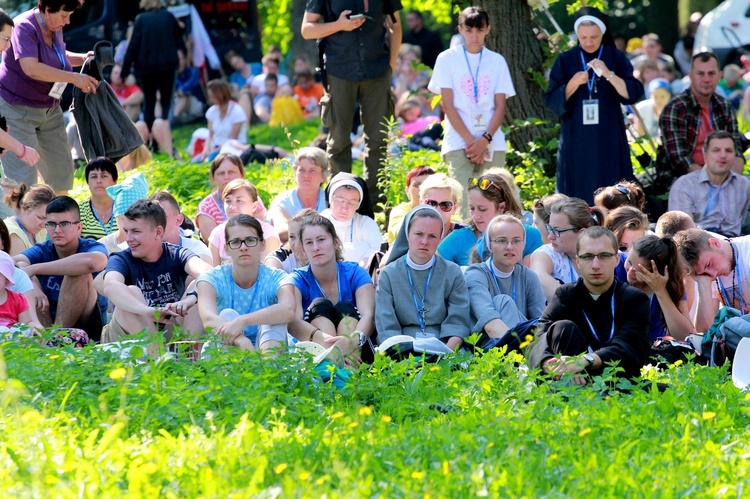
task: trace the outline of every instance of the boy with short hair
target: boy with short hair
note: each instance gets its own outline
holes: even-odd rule
[[[484,171],[492,167],[502,167],[505,163],[505,137],[500,127],[504,119],[507,98],[516,95],[507,64],[503,56],[484,47],[484,39],[490,31],[489,15],[482,7],[469,7],[459,15],[459,32],[464,36],[465,44],[446,50],[438,56],[428,88],[431,92],[442,95],[442,103],[447,119],[447,124],[441,152],[451,174],[465,189],[470,178],[481,176]],[[464,198],[461,204],[461,218],[469,218],[468,199]]]
[[[163,242],[164,232],[167,222],[165,212],[157,201],[141,199],[132,204],[124,214],[123,225],[128,249],[113,255],[106,267],[103,285],[104,293],[116,306],[112,319],[102,332],[102,343],[118,342],[125,336],[144,330],[155,332],[173,324],[181,325],[191,335],[199,334],[203,329],[197,309],[197,293],[193,291],[186,292],[186,281],[188,277],[196,278],[211,267],[188,249]]]

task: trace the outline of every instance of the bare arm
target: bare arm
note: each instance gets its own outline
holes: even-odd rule
[[[280,240],[284,242],[288,241],[288,232],[289,216],[285,209],[277,205],[271,212],[272,224],[279,234]]]
[[[197,215],[197,223],[199,227],[201,237],[204,241],[208,242],[210,234],[217,225],[215,221],[209,216],[204,214]]]
[[[108,258],[104,253],[98,252],[80,253],[54,261],[34,264],[30,264],[28,259],[23,255],[15,255],[14,261],[18,267],[25,271],[31,277],[37,275],[49,275],[78,276],[103,271],[107,264]]]
[[[375,304],[375,291],[373,286],[369,284],[362,286],[355,291],[355,298],[357,305],[357,309],[360,313],[360,318],[355,329],[362,332],[369,337],[372,334],[374,322]]]
[[[83,74],[60,70],[40,62],[36,59],[29,57],[25,57],[18,61],[22,69],[27,76],[36,80],[52,83],[57,82],[64,82],[72,84],[85,91],[88,87],[96,87],[99,82],[93,77]]]
[[[708,276],[693,276],[698,285],[697,304],[697,311],[695,321],[695,329],[700,332],[704,332],[708,330],[713,323],[714,318],[719,308],[719,304],[718,300],[714,295],[712,288],[712,279]]]
[[[353,20],[348,17],[352,10],[344,10],[337,20],[332,22],[319,22],[322,15],[309,12],[305,12],[302,23],[301,34],[304,39],[315,39],[324,38],[340,31],[351,31],[362,26],[366,20],[365,18],[355,19]],[[400,35],[399,37],[399,45],[400,43]]]
[[[441,88],[441,102],[446,116],[454,129],[464,140],[468,145],[474,138],[473,134],[470,132],[461,118],[454,104],[454,92],[452,88]]]
[[[534,252],[531,256],[531,263],[530,268],[538,275],[548,303],[554,295],[556,290],[560,287],[560,283],[554,278],[551,275],[553,268],[553,263],[549,256],[540,252]]]
[[[184,268],[185,272],[189,275],[194,279],[196,279],[203,273],[212,269],[211,265],[206,262],[196,255],[196,256],[190,258],[186,263]]]
[[[128,290],[128,286],[125,283],[124,276],[118,272],[114,271],[108,271],[104,278],[104,294],[116,307],[120,307],[124,311],[139,315],[148,316],[153,316],[158,312],[156,308],[149,306],[145,303],[138,300],[133,299],[133,294]]]

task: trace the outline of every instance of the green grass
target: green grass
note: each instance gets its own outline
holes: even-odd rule
[[[646,371],[646,388],[657,379],[672,385],[665,393],[635,389],[630,395],[613,389],[618,382],[607,378],[594,380],[597,388],[571,388],[541,380],[533,373],[523,374],[497,352],[472,360],[465,369],[449,359],[421,370],[380,358],[372,369],[358,372],[343,392],[319,381],[309,360],[290,355],[273,360],[233,351],[215,355],[211,361],[161,360],[137,365],[125,364],[112,354],[95,349],[71,350],[44,349],[29,343],[7,343],[0,347],[0,388],[0,493],[6,497],[277,497],[617,497],[740,497],[749,478],[747,426],[750,401],[729,382],[725,369],[681,365]]]

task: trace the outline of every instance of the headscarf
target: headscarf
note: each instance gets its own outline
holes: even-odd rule
[[[354,182],[360,186],[360,196],[361,194],[360,204],[356,211],[358,214],[369,217],[374,219],[375,217],[366,183],[362,178],[347,172],[340,172],[331,179],[325,191],[327,204],[331,206],[330,198],[334,190],[332,187],[335,184],[339,183],[337,187],[341,185],[354,185],[348,183],[340,183],[344,180],[349,180]]]
[[[333,196],[338,189],[342,187],[347,186],[351,187],[355,189],[359,192],[360,198],[357,208],[362,204],[363,196],[363,189],[357,181],[351,178],[344,177],[337,174],[332,180],[329,185],[330,189],[329,190],[331,196]]]
[[[611,33],[608,29],[608,18],[599,10],[593,7],[583,7],[575,13],[576,20],[574,24],[576,32],[581,22],[588,21],[594,22],[602,31],[603,36],[602,39],[602,45],[609,45],[613,47],[615,46],[614,39]]]
[[[666,79],[660,78],[656,78],[648,83],[648,92],[651,96],[655,90],[659,89],[663,89],[668,91],[671,97],[673,93],[671,85]]]
[[[442,216],[436,208],[426,204],[421,204],[410,210],[405,217],[393,245],[389,251],[386,265],[390,264],[408,253],[409,248],[408,243],[408,232],[411,221],[415,213],[421,210],[430,210],[436,213],[442,222]],[[441,221],[441,241],[443,235],[444,225]]]
[[[488,223],[482,236],[482,242],[481,246],[477,248],[478,254],[482,260],[487,260],[491,255],[491,246],[490,235],[491,229],[494,223],[498,222],[500,218],[504,216],[504,214],[495,217]],[[524,234],[524,243],[526,239],[526,228],[523,223],[520,221],[519,225],[523,228]]]

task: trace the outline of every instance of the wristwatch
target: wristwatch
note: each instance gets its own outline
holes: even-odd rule
[[[186,296],[194,296],[196,299],[197,300],[198,298],[198,294],[196,290],[194,290],[187,293],[186,292]]]
[[[593,365],[595,361],[594,357],[590,354],[587,353],[583,355],[582,358],[587,361],[588,365],[584,367],[589,367]]]
[[[366,335],[361,331],[354,331],[352,336],[357,335],[358,337],[358,347],[362,347],[365,343],[367,339]]]

